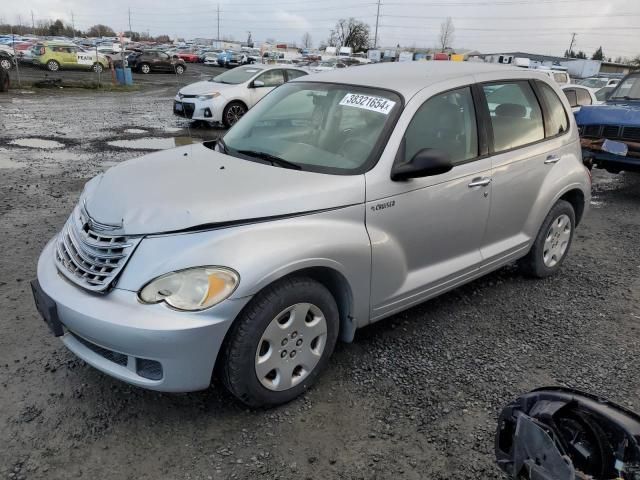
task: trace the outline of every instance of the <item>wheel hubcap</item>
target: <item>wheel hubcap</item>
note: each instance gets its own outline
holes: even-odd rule
[[[239,106],[240,105],[235,105],[231,107],[230,107],[227,113],[227,119],[230,125],[232,125],[236,123],[244,114],[245,113],[243,107]]]
[[[325,316],[317,306],[309,303],[298,303],[284,310],[270,322],[259,341],[255,357],[255,371],[258,379],[265,388],[274,391],[283,391],[294,387],[306,378],[313,370],[321,358],[326,344],[327,332],[327,324]]]
[[[562,259],[566,252],[571,236],[571,222],[569,217],[565,213],[556,218],[552,223],[545,238],[543,253],[543,261],[547,267],[554,267]]]
[[[5,69],[9,69],[9,68],[11,65],[9,61],[5,59],[0,62],[0,66]]]

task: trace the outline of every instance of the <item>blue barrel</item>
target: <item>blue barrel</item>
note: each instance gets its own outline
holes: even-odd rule
[[[118,84],[123,85],[133,85],[133,80],[132,73],[130,68],[115,68],[116,76],[116,80]]]

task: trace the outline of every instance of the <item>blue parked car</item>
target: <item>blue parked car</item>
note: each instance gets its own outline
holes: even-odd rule
[[[217,59],[218,65],[222,67],[231,68],[239,66],[248,64],[254,62],[248,56],[245,52],[241,52],[231,51],[227,50],[219,53]]]
[[[605,103],[601,105],[584,106],[576,114],[576,119],[580,132],[584,161],[613,173],[618,173],[622,170],[640,172],[640,72],[630,74],[623,79],[613,91]]]

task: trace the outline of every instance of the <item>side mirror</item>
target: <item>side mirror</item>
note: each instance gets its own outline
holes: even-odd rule
[[[399,181],[442,174],[450,171],[453,167],[449,153],[436,149],[426,148],[417,152],[409,162],[398,164],[393,167],[390,178],[394,181]]]
[[[252,88],[257,88],[264,87],[265,85],[264,81],[258,80],[254,80],[251,85]]]

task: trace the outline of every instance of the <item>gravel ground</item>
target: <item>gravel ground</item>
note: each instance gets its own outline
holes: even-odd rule
[[[0,233],[4,254],[0,259],[0,478],[201,479],[253,478],[350,479],[481,479],[502,478],[494,464],[493,441],[496,418],[502,406],[521,393],[544,385],[568,385],[596,393],[640,411],[637,365],[640,360],[637,338],[640,315],[640,176],[594,172],[594,205],[579,230],[561,275],[542,281],[525,280],[514,268],[506,268],[427,303],[359,331],[353,344],[338,346],[326,373],[308,394],[286,406],[268,411],[249,411],[236,402],[218,385],[197,394],[158,394],[126,385],[102,374],[78,360],[47,332],[34,307],[27,282],[34,277],[37,257],[44,244],[60,228],[77,199],[84,182],[97,173],[139,153],[110,146],[107,141],[146,137],[186,137],[185,122],[170,115],[170,101],[175,89],[149,88],[135,94],[31,93],[0,97]],[[29,136],[58,141],[62,148],[39,150],[8,143]],[[221,130],[192,127],[191,135],[214,139]]]

